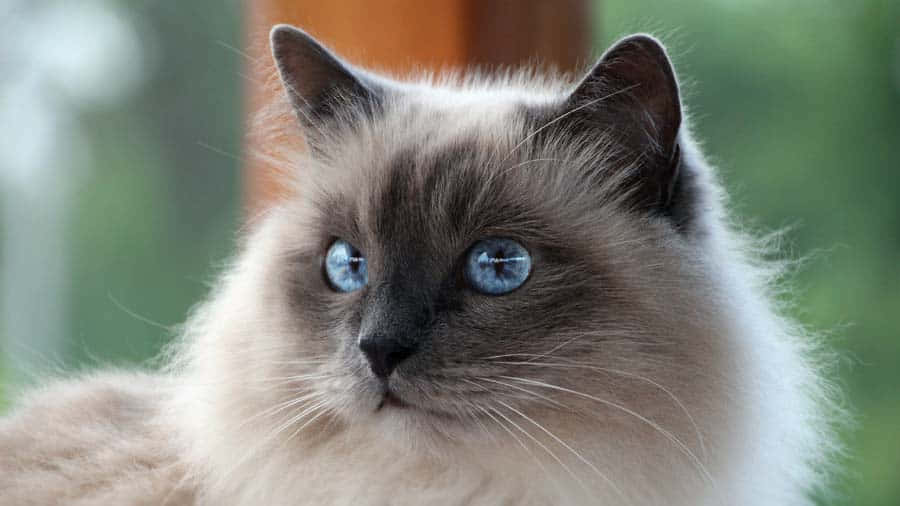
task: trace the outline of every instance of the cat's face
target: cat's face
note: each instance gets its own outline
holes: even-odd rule
[[[285,288],[306,338],[315,344],[315,356],[328,359],[326,368],[339,380],[325,381],[333,397],[343,399],[354,409],[350,416],[403,416],[423,412],[442,418],[479,417],[499,390],[507,402],[542,401],[523,380],[536,380],[571,388],[572,370],[539,368],[541,362],[601,364],[600,356],[625,347],[638,354],[646,351],[641,344],[658,344],[657,334],[631,324],[653,305],[623,278],[638,256],[634,243],[645,240],[644,233],[629,230],[613,216],[598,223],[585,219],[595,202],[578,202],[576,182],[555,179],[551,163],[533,162],[526,168],[527,157],[515,154],[499,165],[489,159],[506,153],[481,146],[474,140],[460,140],[416,150],[381,148],[351,173],[364,173],[355,182],[339,177],[320,193],[305,220],[309,243],[290,256]]]
[[[688,433],[691,422],[671,398],[676,389],[685,403],[705,394],[688,379],[717,354],[703,310],[704,280],[698,275],[696,245],[702,233],[694,219],[697,187],[679,167],[677,140],[680,107],[672,73],[662,49],[650,38],[629,39],[613,49],[577,88],[554,94],[490,89],[450,91],[398,84],[350,69],[300,32],[283,27],[273,32],[276,59],[300,120],[306,127],[313,155],[297,170],[298,194],[281,215],[271,287],[284,336],[295,341],[269,375],[295,380],[296,391],[280,389],[286,403],[300,392],[321,403],[320,410],[347,424],[384,423],[389,433],[483,437],[499,426],[514,430],[515,423],[562,430],[590,419],[593,426],[640,424],[641,417],[667,416],[669,431]]]

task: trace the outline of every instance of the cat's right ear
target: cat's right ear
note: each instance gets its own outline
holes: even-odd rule
[[[672,217],[680,226],[687,208],[694,203],[687,201],[678,138],[682,123],[682,110],[678,84],[671,62],[663,45],[654,37],[644,34],[636,34],[620,40],[610,48],[564,101],[562,112],[556,113],[566,131],[594,139],[611,138],[619,151],[613,172],[622,168],[633,207]]]
[[[380,94],[378,85],[365,75],[342,60],[305,32],[292,26],[281,24],[273,27],[270,34],[272,53],[281,79],[297,117],[309,132],[321,131],[325,123],[337,119],[344,113],[370,112],[380,104]]]

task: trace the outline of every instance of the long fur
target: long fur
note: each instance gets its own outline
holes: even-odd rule
[[[0,505],[76,504],[265,505],[330,504],[440,504],[809,505],[809,493],[824,485],[837,447],[831,430],[839,415],[827,368],[830,362],[816,337],[781,313],[777,296],[781,266],[768,260],[769,247],[741,232],[727,213],[724,192],[684,126],[679,137],[685,168],[696,178],[703,211],[690,238],[677,235],[660,220],[641,218],[626,208],[618,180],[608,173],[589,184],[570,175],[610,163],[616,148],[610,137],[575,143],[562,136],[530,140],[534,129],[521,117],[520,106],[550,104],[571,86],[570,82],[525,72],[486,77],[424,77],[405,82],[404,89],[376,118],[349,109],[338,122],[346,127],[314,132],[323,156],[310,156],[282,94],[257,117],[254,130],[267,149],[254,155],[287,176],[288,196],[256,219],[232,265],[226,270],[207,301],[196,308],[167,357],[167,367],[153,374],[107,373],[56,383],[26,396],[11,415],[0,421]],[[552,318],[565,324],[589,312],[591,328],[547,334],[545,342],[509,336],[506,351],[467,365],[433,392],[409,379],[437,409],[460,415],[455,419],[400,413],[375,417],[368,413],[366,384],[327,341],[348,331],[339,320],[320,336],[308,322],[326,306],[296,308],[286,282],[306,254],[320,248],[314,230],[336,210],[328,207],[336,196],[359,207],[364,237],[379,210],[371,197],[392,183],[392,164],[401,151],[413,152],[408,183],[424,195],[435,160],[463,144],[469,145],[465,171],[485,184],[469,192],[472,208],[491,208],[503,192],[538,216],[553,218],[551,236],[584,245],[584,269],[607,265],[605,277],[609,314],[564,305]],[[433,200],[435,236],[421,235],[422,242],[454,243]],[[535,290],[550,298],[568,273],[551,271]]]

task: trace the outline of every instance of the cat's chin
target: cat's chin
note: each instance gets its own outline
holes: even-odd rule
[[[457,444],[462,440],[478,435],[477,426],[471,418],[463,417],[456,413],[435,407],[409,396],[390,390],[386,390],[376,395],[358,399],[352,410],[344,413],[351,425],[364,428],[393,443],[408,446],[441,447],[442,443],[453,442]]]
[[[462,443],[476,439],[477,433],[471,425],[463,420],[438,413],[431,412],[413,407],[386,407],[373,414],[366,423],[367,429],[392,446],[411,452],[442,455],[448,447],[457,447]]]

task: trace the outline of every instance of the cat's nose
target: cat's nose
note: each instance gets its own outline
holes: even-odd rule
[[[416,350],[416,345],[391,336],[376,333],[361,337],[359,341],[359,346],[369,363],[372,372],[378,377],[384,379],[388,378],[398,365],[411,356]]]

